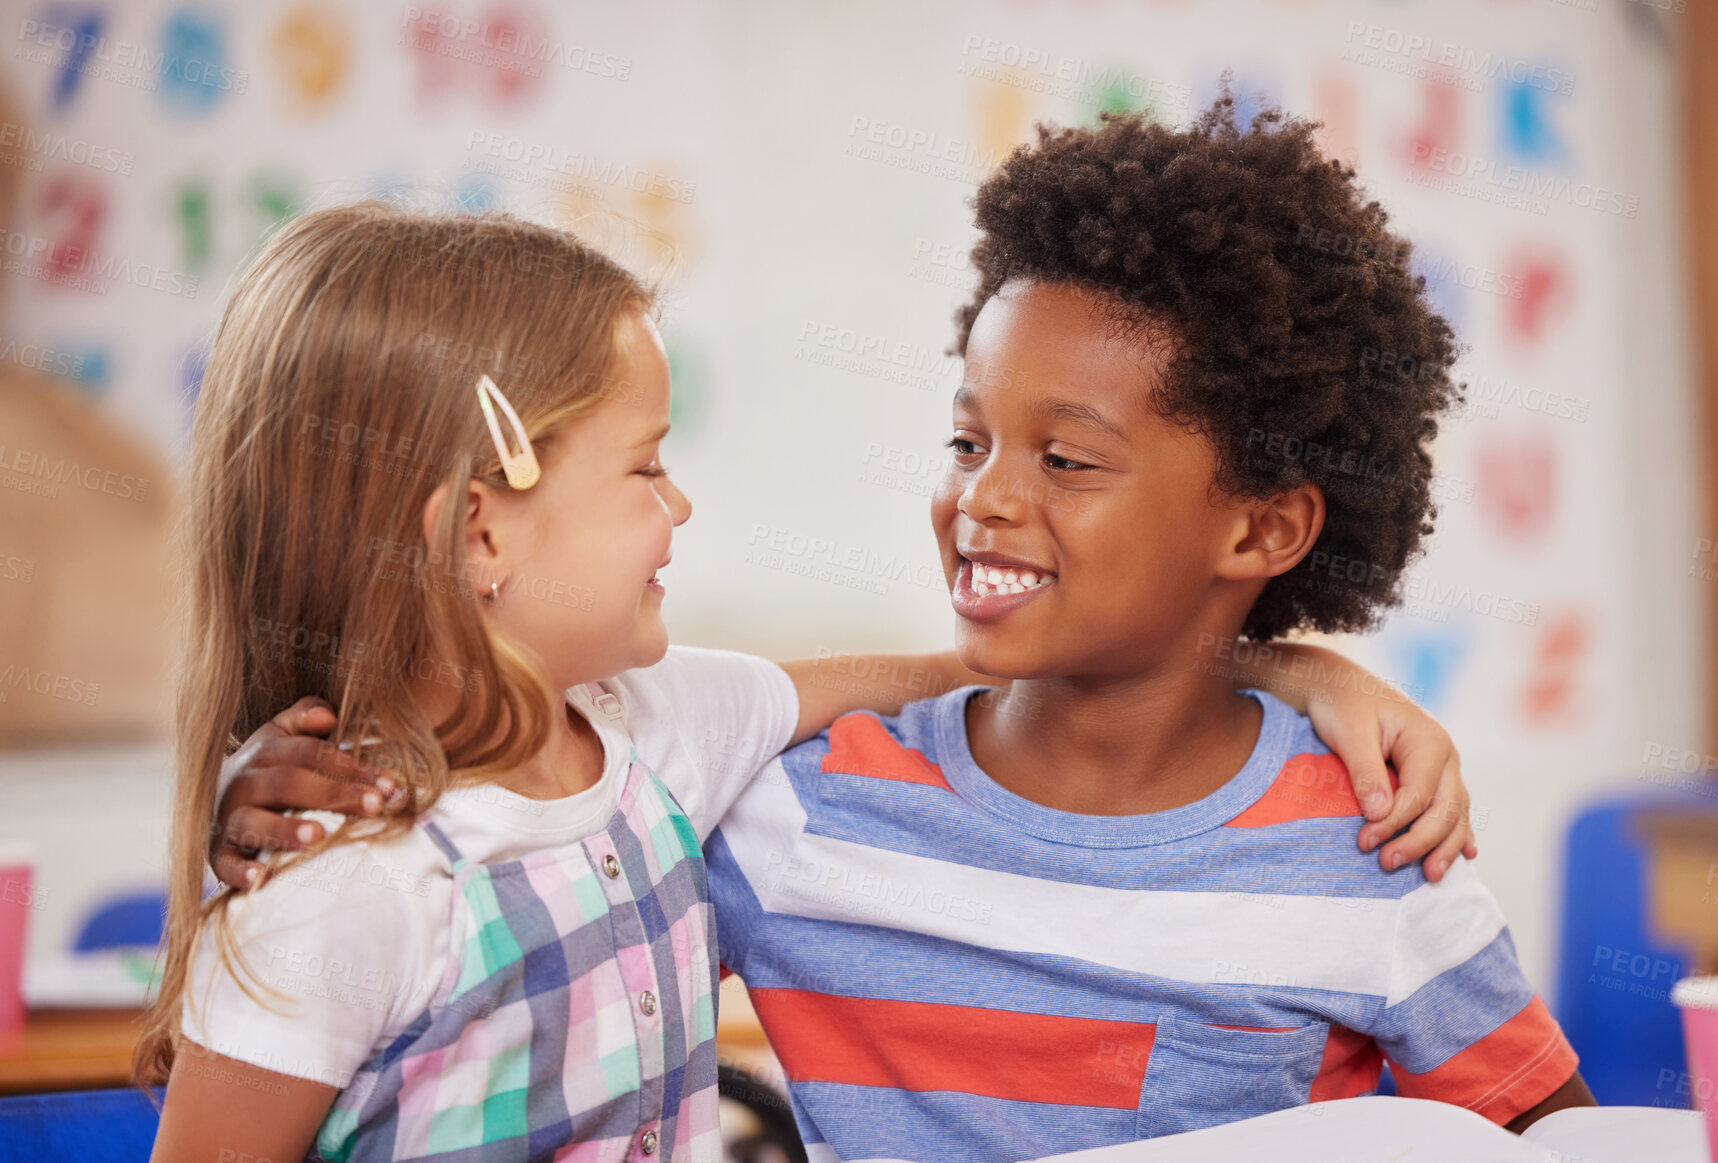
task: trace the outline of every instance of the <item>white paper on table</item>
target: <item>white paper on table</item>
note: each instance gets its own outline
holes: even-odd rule
[[[1671,1163],[1706,1163],[1706,1131],[1700,1112],[1650,1107],[1601,1107],[1571,1108],[1556,1112],[1535,1123],[1522,1136],[1543,1148],[1551,1149],[1562,1163],[1632,1163],[1636,1160]]]
[[[1210,1163],[1215,1160],[1250,1160],[1259,1163],[1645,1163],[1708,1163],[1700,1114],[1695,1112],[1642,1107],[1603,1107],[1566,1110],[1549,1115],[1518,1137],[1469,1110],[1429,1100],[1370,1096],[1311,1104],[1200,1131],[1046,1157],[1056,1163]]]

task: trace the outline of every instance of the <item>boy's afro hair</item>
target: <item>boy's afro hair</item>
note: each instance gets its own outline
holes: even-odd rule
[[[1320,155],[1313,124],[1267,109],[1244,132],[1236,126],[1234,97],[1227,90],[1190,128],[1179,132],[1134,115],[1104,115],[1097,129],[1038,126],[1038,145],[1019,147],[978,189],[974,203],[980,236],[971,258],[981,280],[971,300],[957,312],[956,353],[964,356],[972,325],[983,306],[1012,278],[1089,288],[1146,342],[1166,338],[1163,381],[1152,400],[1161,415],[1209,438],[1217,454],[1216,487],[1229,495],[1268,498],[1309,480],[1324,492],[1328,514],[1314,548],[1291,570],[1270,580],[1243,625],[1246,637],[1264,641],[1297,629],[1369,630],[1399,597],[1404,571],[1433,527],[1431,442],[1439,415],[1462,395],[1449,373],[1459,351],[1451,327],[1430,305],[1425,279],[1409,272],[1410,244],[1387,229],[1387,213],[1362,195],[1353,168]]]

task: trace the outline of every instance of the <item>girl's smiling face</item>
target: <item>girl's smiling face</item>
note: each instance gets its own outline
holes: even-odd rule
[[[1221,606],[1254,600],[1264,580],[1229,579],[1247,527],[1247,504],[1222,498],[1212,487],[1216,457],[1208,442],[1160,417],[1149,406],[1157,372],[1151,344],[1121,335],[1090,293],[1061,284],[1011,282],[983,306],[967,342],[964,383],[955,398],[951,465],[933,498],[933,520],[957,618],[956,650],[966,666],[996,677],[1123,676],[1137,673],[1142,659],[1160,658]]]
[[[479,593],[487,593],[490,579],[499,582],[499,600],[483,604],[490,627],[534,653],[554,690],[659,662],[667,650],[668,636],[661,610],[665,588],[657,572],[669,562],[673,528],[688,519],[692,507],[661,465],[659,444],[668,431],[670,390],[667,359],[659,333],[649,317],[635,312],[623,319],[618,337],[619,352],[599,402],[538,442],[544,476],[533,488],[520,492],[475,484],[468,514],[467,551]]]

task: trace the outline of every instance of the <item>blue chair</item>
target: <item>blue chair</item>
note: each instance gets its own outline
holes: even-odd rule
[[[165,895],[157,891],[147,891],[111,899],[93,912],[82,925],[73,947],[73,952],[85,952],[127,946],[158,946],[161,940],[166,903]]]
[[[1555,1014],[1581,1060],[1580,1071],[1601,1105],[1687,1106],[1687,1097],[1678,1095],[1676,1082],[1687,1068],[1679,1014],[1667,999],[1670,986],[1687,972],[1687,950],[1663,945],[1649,937],[1646,916],[1645,848],[1633,822],[1641,810],[1714,810],[1718,799],[1675,795],[1636,795],[1600,801],[1581,811],[1570,828],[1565,846],[1560,959]]]
[[[122,1089],[56,1093],[0,1098],[0,1163],[41,1163],[65,1161],[80,1163],[147,1163],[158,1127],[158,1114],[146,1095],[133,1087]],[[162,1091],[154,1091],[158,1102]]]

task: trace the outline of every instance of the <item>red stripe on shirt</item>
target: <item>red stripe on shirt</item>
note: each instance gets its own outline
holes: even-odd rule
[[[951,790],[939,768],[918,751],[902,746],[875,716],[867,713],[851,713],[836,720],[829,729],[829,750],[822,760],[821,771],[861,775],[903,782],[916,783]]]
[[[1394,1062],[1391,1069],[1403,1097],[1426,1098],[1464,1106],[1501,1125],[1543,1101],[1573,1076],[1579,1059],[1537,994],[1520,1012],[1487,1035],[1424,1074],[1411,1074]]]
[[[1363,815],[1346,766],[1334,753],[1317,754],[1303,753],[1287,759],[1275,780],[1265,794],[1227,823],[1228,827],[1260,827],[1302,819],[1359,816]]]
[[[1058,1016],[952,1005],[844,997],[796,990],[767,988],[748,991],[763,1026],[790,1079],[922,1091],[951,1091],[1019,1101],[1135,1110],[1155,1035],[1154,1024]]]
[[[1354,1097],[1371,1092],[1378,1085],[1382,1070],[1382,1055],[1371,1036],[1339,1025],[1331,1025],[1319,1070],[1311,1086],[1308,1102],[1316,1102]]]

